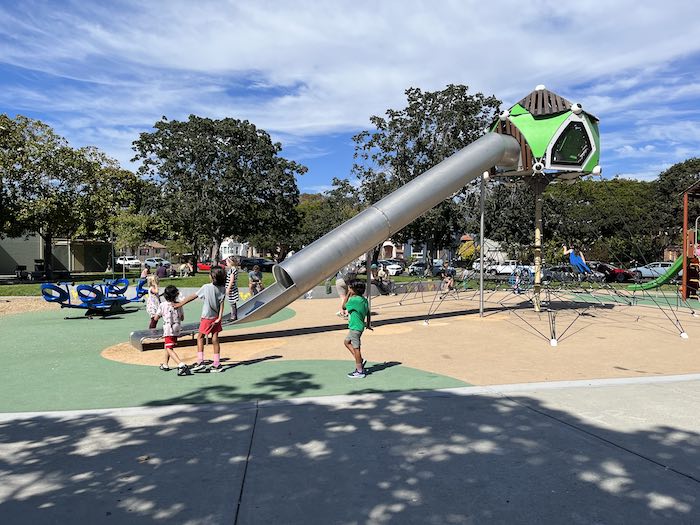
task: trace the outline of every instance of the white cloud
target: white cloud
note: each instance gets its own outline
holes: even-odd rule
[[[0,62],[30,71],[12,84],[0,84],[0,105],[21,112],[47,113],[59,131],[78,143],[93,141],[121,160],[131,157],[130,142],[161,117],[184,118],[191,113],[219,118],[226,116],[249,119],[295,150],[296,159],[314,159],[329,153],[313,141],[320,135],[368,128],[370,116],[404,105],[404,90],[411,85],[430,91],[457,82],[514,103],[540,82],[573,101],[579,101],[601,119],[604,158],[614,162],[625,157],[674,160],[699,138],[697,100],[700,93],[700,78],[695,71],[680,71],[672,65],[700,52],[700,39],[687,36],[700,33],[700,22],[694,2],[684,0],[646,4],[625,0],[606,5],[603,13],[598,2],[447,1],[443,2],[344,0],[329,3],[306,1],[289,2],[191,1],[139,2],[132,0],[106,3],[69,2],[60,7],[30,1],[0,8]],[[684,114],[674,103],[694,108]]]
[[[629,158],[632,157],[648,157],[652,153],[656,152],[656,148],[652,145],[648,144],[644,146],[636,148],[626,143],[625,145],[615,150],[618,155]]]
[[[300,191],[303,193],[323,193],[329,191],[333,189],[333,185],[312,185],[308,186],[304,186]]]

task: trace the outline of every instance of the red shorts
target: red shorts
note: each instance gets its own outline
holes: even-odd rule
[[[216,319],[201,318],[199,328],[199,333],[206,334],[214,334],[222,331],[222,327],[221,322],[216,322],[215,323]]]
[[[164,339],[165,344],[164,345],[166,349],[169,348],[175,348],[177,344],[177,336],[165,336]]]

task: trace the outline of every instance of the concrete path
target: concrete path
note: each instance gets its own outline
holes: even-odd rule
[[[328,524],[635,523],[700,523],[700,426],[696,412],[700,398],[700,377],[690,376],[481,387],[417,393],[371,394],[232,404],[101,410],[39,414],[0,414],[0,517],[7,524],[87,523],[288,524]]]

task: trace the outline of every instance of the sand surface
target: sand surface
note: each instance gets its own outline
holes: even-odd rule
[[[686,309],[675,314],[648,307],[595,305],[589,308],[560,306],[555,315],[537,313],[518,297],[504,292],[489,295],[484,318],[478,316],[478,300],[471,294],[433,302],[434,294],[374,298],[373,303],[373,331],[366,331],[362,340],[364,357],[371,362],[397,361],[406,366],[457,378],[476,385],[700,373],[700,319],[693,317]],[[222,333],[222,356],[231,362],[252,361],[275,355],[287,359],[349,359],[350,355],[342,343],[347,329],[345,323],[334,315],[338,308],[337,300],[323,299],[301,300],[290,305],[298,315],[285,321],[257,328],[247,327]],[[104,358],[141,365],[156,365],[162,361],[162,344],[147,345],[147,350],[141,353],[125,343],[103,350]],[[193,339],[186,337],[177,349],[186,362],[194,360],[196,353]],[[553,316],[558,346],[550,345],[550,328]],[[681,329],[688,333],[689,339],[680,338]],[[207,358],[211,355],[211,346],[206,349]]]
[[[57,305],[46,302],[42,297],[0,297],[0,316],[17,314],[43,310],[55,309],[59,308]]]

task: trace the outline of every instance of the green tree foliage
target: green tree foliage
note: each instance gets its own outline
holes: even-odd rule
[[[535,195],[531,185],[526,182],[497,182],[492,183],[488,191],[485,209],[485,224],[488,237],[500,240],[507,245],[509,253],[518,250],[512,247],[531,246],[534,242],[534,223]],[[526,258],[526,256],[518,257],[517,253],[511,253],[513,257]]]
[[[364,205],[372,204],[429,169],[481,136],[488,125],[495,118],[500,102],[493,96],[487,97],[480,93],[469,95],[467,85],[449,85],[444,90],[433,92],[424,92],[417,88],[411,88],[406,91],[407,105],[401,110],[388,109],[383,117],[373,115],[370,119],[375,131],[364,131],[355,136],[355,163],[351,173],[360,183],[359,200]],[[453,245],[464,225],[464,218],[460,213],[460,197],[447,200],[412,223],[394,236],[395,241],[404,242],[410,239],[428,244],[429,250]]]
[[[344,186],[340,182],[333,190],[324,194],[302,194],[296,210],[299,218],[299,227],[291,243],[291,247],[297,250],[313,242],[352,217],[358,212],[356,195],[356,190],[350,186]]]
[[[89,147],[80,150],[88,162],[85,168],[85,177],[78,207],[82,214],[77,235],[89,238],[96,238],[107,239],[112,237],[115,218],[128,214],[137,214],[142,207],[144,195],[148,194],[148,184],[132,172],[121,168],[116,160],[109,157],[95,148]]]
[[[582,180],[572,184],[552,184],[547,188],[544,198],[544,230],[546,238],[555,239],[558,251],[562,244],[575,245],[584,250],[588,259],[606,260],[620,264],[628,264],[632,259],[639,260],[656,259],[664,241],[659,235],[658,222],[651,212],[654,200],[654,186],[649,183],[617,178],[610,180]]]
[[[214,245],[214,258],[218,257],[218,248],[224,237],[250,238],[256,235],[283,239],[295,225],[294,208],[298,202],[296,176],[304,173],[307,168],[279,156],[281,145],[272,141],[268,133],[257,128],[249,122],[230,118],[215,120],[191,115],[187,121],[169,121],[164,117],[154,124],[154,132],[141,134],[133,144],[135,155],[134,160],[143,162],[138,172],[154,182],[159,188],[160,212],[175,234],[186,243],[196,246],[206,243]]]
[[[0,189],[2,235],[17,236],[38,233],[43,240],[47,277],[52,275],[52,241],[57,235],[70,238],[77,235],[104,238],[108,232],[110,216],[116,213],[131,200],[138,183],[134,175],[118,168],[116,162],[92,148],[72,149],[64,138],[59,136],[47,124],[21,116],[11,119],[5,115],[0,115],[0,169],[2,175]]]
[[[657,216],[659,227],[665,229],[679,244],[683,225],[683,208],[682,193],[693,184],[700,181],[700,158],[692,158],[683,162],[675,164],[660,174],[658,179],[654,183],[656,196],[654,212]],[[700,198],[691,198],[689,210],[689,221],[693,223],[700,214]]]
[[[151,231],[149,225],[150,219],[147,215],[133,213],[129,211],[121,211],[112,218],[111,225],[114,245],[116,249],[121,250],[130,249],[132,253],[136,253],[137,248],[149,240]]]
[[[162,242],[166,247],[167,252],[173,257],[172,262],[174,262],[178,259],[185,260],[184,255],[192,252],[192,246],[187,244],[182,241],[176,239],[172,240],[169,239]]]

